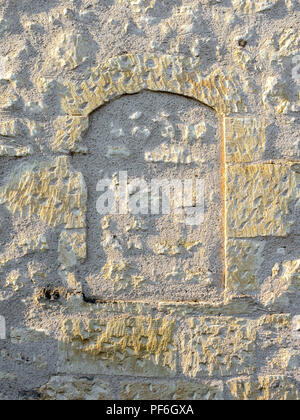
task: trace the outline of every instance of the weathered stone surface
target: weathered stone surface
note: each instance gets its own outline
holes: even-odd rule
[[[6,183],[0,190],[0,204],[5,204],[11,213],[24,217],[35,215],[39,216],[41,220],[51,226],[65,225],[66,228],[81,228],[85,227],[86,222],[85,218],[87,193],[85,183],[81,173],[75,172],[71,167],[67,157],[60,157],[52,161],[45,161],[40,163],[26,164],[20,167],[17,171]]]
[[[296,315],[293,319],[293,330],[295,334],[295,336],[299,336],[300,338],[300,315]]]
[[[86,230],[74,231],[70,230],[66,230],[61,233],[59,241],[58,252],[59,254],[58,259],[62,266],[62,269],[70,269],[76,266],[80,262],[85,261],[87,252],[86,247]]]
[[[221,399],[278,400],[299,399],[299,344],[300,340],[299,287],[300,29],[299,0],[187,0],[130,0],[38,2],[5,0],[0,12],[0,367],[0,399],[172,399]],[[204,223],[197,228],[189,224],[185,215],[110,215],[101,218],[96,209],[96,183],[102,177],[112,178],[112,186],[118,186],[117,172],[130,170],[129,178],[201,179],[205,180],[205,202]],[[130,186],[131,205],[138,195],[134,186]]]
[[[263,285],[261,291],[261,300],[266,306],[270,306],[273,310],[280,311],[288,311],[294,303],[298,306],[300,293],[300,260],[296,260],[294,261],[287,261],[277,267],[273,274],[272,278],[266,280]]]
[[[272,8],[277,4],[278,4],[279,0],[260,0],[256,1],[250,0],[232,0],[232,3],[235,8],[239,11],[243,12],[244,13],[255,13],[262,12],[268,10]]]
[[[207,76],[202,75],[198,70],[199,64],[190,58],[151,54],[137,55],[132,54],[118,57],[110,60],[102,66],[92,70],[90,78],[79,86],[68,84],[68,93],[62,96],[62,107],[67,114],[87,116],[94,110],[110,100],[125,94],[133,94],[145,89],[156,91],[172,92],[197,99],[214,108],[220,113],[238,112],[247,109],[239,94],[240,90],[237,73],[223,74],[221,70],[216,70]]]
[[[78,378],[70,376],[52,376],[48,383],[39,388],[38,392],[43,400],[111,400],[113,395],[112,388],[109,382],[98,379]]]
[[[124,382],[121,383],[121,389],[120,398],[123,400],[223,400],[223,383],[220,381],[202,381],[198,383],[182,381],[173,381],[171,382],[161,382],[157,383],[147,382],[136,382],[132,383]]]
[[[13,240],[0,256],[0,266],[4,265],[8,262],[35,252],[44,252],[49,250],[49,241],[46,235],[37,235],[37,236],[33,234],[32,237],[24,237],[24,235],[16,235],[15,240]]]
[[[283,373],[290,372],[292,373],[292,371],[296,372],[300,364],[300,350],[286,349],[282,348],[276,353],[271,361],[270,360],[269,366],[274,370],[279,370]]]
[[[0,109],[4,111],[4,112],[9,111],[15,110],[17,108],[21,101],[20,95],[18,93],[11,84],[5,81],[1,80],[0,81]]]
[[[237,374],[249,374],[255,372],[255,357],[256,345],[255,341],[256,335],[255,328],[247,320],[240,318],[222,317],[224,318],[212,317],[201,317],[200,319],[192,318],[188,321],[188,325],[183,331],[180,338],[181,366],[184,374],[191,377],[197,377],[204,374],[210,376],[225,376]]]
[[[18,146],[14,146],[10,145],[0,144],[0,156],[13,157],[22,157],[30,155],[34,154],[33,153],[31,147],[27,146],[26,147]]]
[[[252,117],[244,118],[229,118],[225,118],[225,139],[226,161],[227,163],[231,163],[254,162],[263,159],[266,143],[266,139],[265,122]]]
[[[19,136],[22,132],[22,125],[19,119],[9,119],[9,120],[1,121],[0,124],[0,135],[4,137],[8,137],[13,138]]]
[[[8,119],[0,122],[0,156],[5,157],[21,157],[28,156],[33,154],[33,148],[29,145],[22,145],[23,140],[26,136],[30,135],[30,131],[29,127],[35,123],[25,120],[16,119]]]
[[[56,41],[56,48],[54,52],[54,57],[57,61],[61,67],[65,67],[69,69],[74,70],[87,59],[87,55],[89,48],[88,39],[83,35],[75,32],[68,32],[60,34]]]
[[[261,266],[263,260],[262,255],[264,248],[264,243],[256,240],[251,240],[231,239],[227,241],[226,250],[226,292],[231,292],[246,293],[250,291],[258,290],[259,286],[259,281],[258,272]]]
[[[292,317],[288,314],[275,314],[273,315],[268,315],[262,316],[255,321],[255,327],[257,331],[257,349],[259,353],[262,366],[270,372],[282,374],[283,373],[278,363],[274,363],[274,359],[278,359],[281,349],[286,349],[285,356],[282,360],[289,365],[289,356],[294,356],[294,344],[296,349],[298,348],[297,341],[291,344],[292,332]],[[286,373],[287,369],[283,372]]]
[[[83,322],[70,319],[64,323],[62,330],[63,335],[59,347],[59,371],[64,373],[130,375],[151,377],[156,376],[173,376],[176,372],[176,350],[173,331],[174,327],[174,322],[163,319],[147,317],[128,317],[113,318],[106,321],[96,319]]]
[[[287,376],[269,375],[264,376],[259,376],[258,380],[250,378],[239,378],[228,381],[227,384],[233,398],[237,400],[299,400],[299,393],[296,382],[291,378]]]
[[[62,116],[57,118],[54,124],[56,129],[56,133],[55,138],[51,146],[53,151],[59,153],[87,153],[87,147],[83,143],[83,137],[87,131],[89,126],[89,121],[88,117],[74,116]]]
[[[297,165],[289,164],[260,164],[238,165],[228,166],[226,172],[226,213],[227,233],[229,237],[237,238],[242,237],[273,236],[286,236],[290,231],[291,226],[295,223],[295,214],[293,220],[288,220],[290,214],[291,208],[299,197],[299,187],[300,179],[297,170]]]
[[[273,33],[270,38],[265,40],[260,51],[260,59],[267,76],[263,88],[263,93],[262,98],[265,108],[276,112],[279,114],[287,114],[291,112],[298,112],[300,108],[299,85],[299,61],[297,58],[299,54],[300,36],[299,28],[295,28],[291,27],[282,29]],[[293,1],[286,1],[292,6]],[[281,63],[279,68],[277,63]]]
[[[34,343],[41,343],[47,339],[47,335],[45,331],[40,330],[40,331],[27,328],[23,327],[24,328],[16,328],[12,327],[10,331],[10,337],[11,341],[13,344]]]

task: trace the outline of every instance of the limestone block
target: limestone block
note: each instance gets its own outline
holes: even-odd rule
[[[258,348],[263,352],[263,356],[265,360],[265,365],[270,365],[271,360],[275,357],[276,351],[279,352],[281,348],[287,348],[290,344],[290,338],[292,334],[292,319],[291,315],[287,314],[274,314],[272,315],[267,315],[259,317],[256,321],[253,321],[257,332],[257,336]]]
[[[122,400],[223,400],[223,383],[220,381],[202,381],[199,383],[183,381],[176,381],[168,382],[164,382],[155,383],[149,382],[135,382],[131,383],[125,382],[121,382],[121,392],[120,396]]]
[[[108,400],[112,399],[113,392],[109,382],[98,379],[78,378],[70,376],[52,376],[49,381],[38,390],[42,400],[54,400],[59,401],[64,400],[68,401],[69,400]]]
[[[299,191],[300,177],[297,171],[297,165],[281,163],[276,164],[260,164],[238,165],[228,166],[226,172],[226,212],[227,232],[228,236],[234,238],[243,237],[245,238],[261,236],[287,236],[295,220],[291,221],[287,220],[292,206],[299,197]]]
[[[263,102],[266,108],[268,106],[273,109],[275,109],[277,113],[282,114],[280,113],[287,114],[291,107],[291,101],[287,94],[288,87],[286,82],[282,76],[278,75],[279,76],[271,76],[267,78],[264,88],[263,95]]]
[[[80,262],[86,259],[86,252],[87,254],[86,245],[86,230],[82,229],[83,230],[77,231],[65,230],[61,233],[59,241],[58,252],[58,258],[63,270],[66,269],[70,269],[76,266]]]
[[[226,160],[227,163],[255,162],[263,158],[266,142],[266,137],[265,122],[254,118],[225,118],[225,138]]]
[[[56,41],[55,57],[61,67],[65,67],[69,69],[74,70],[87,59],[87,54],[89,50],[89,43],[85,36],[79,33],[71,32],[67,33],[62,33]]]
[[[293,301],[298,302],[300,294],[300,260],[296,260],[292,261],[286,261],[278,266],[276,270],[273,270],[273,276],[265,281],[262,287],[261,294],[261,300],[265,306],[270,306],[277,311],[283,310],[282,311],[290,309]]]
[[[177,355],[173,330],[173,322],[166,319],[154,318],[147,316],[124,316],[120,318],[98,319],[83,321],[69,319],[62,327],[62,338],[59,344],[59,372],[89,374],[129,375],[151,377],[173,376],[176,372],[176,359]]]
[[[293,319],[293,328],[294,334],[297,338],[298,335],[300,338],[300,315],[296,315]]]
[[[70,272],[63,270],[64,271],[60,271],[59,274],[63,281],[64,285],[68,290],[73,292],[74,293],[82,293],[82,283],[77,279],[75,274],[74,272]]]
[[[83,137],[87,132],[89,125],[89,120],[87,117],[75,116],[61,116],[56,119],[54,124],[56,129],[56,133],[55,138],[51,145],[52,150],[57,153],[87,153],[87,148],[83,143],[82,145]]]
[[[0,144],[0,156],[11,157],[22,157],[30,155],[34,154],[33,153],[32,148],[29,146],[24,147],[22,146],[12,145]]]
[[[257,380],[250,378],[238,378],[230,380],[227,383],[228,387],[233,398],[237,400],[299,400],[299,392],[296,381],[287,376],[266,375],[264,376],[259,376]]]
[[[226,291],[229,292],[248,293],[246,292],[257,290],[260,284],[259,281],[258,272],[263,261],[262,255],[264,248],[264,243],[256,240],[251,240],[231,239],[227,241],[226,252]]]
[[[156,0],[129,0],[129,3],[131,8],[133,12],[139,14],[144,14],[148,12],[146,11],[153,9],[154,6],[155,8]],[[121,4],[122,4],[122,0],[116,0]]]
[[[129,54],[110,59],[103,65],[92,69],[89,79],[78,85],[74,83],[69,83],[60,90],[62,108],[66,114],[87,116],[93,111],[112,99],[125,94],[137,93],[145,89],[163,92],[169,92],[195,98],[212,107],[222,114],[228,114],[232,112],[246,111],[246,106],[242,100],[239,76],[232,67],[226,74],[219,69],[213,71],[205,77],[199,71],[200,63],[193,59],[180,56],[149,54],[137,55]]]
[[[297,371],[297,370],[300,365],[300,350],[289,349],[281,348],[274,356],[270,362],[269,363],[270,367],[275,370],[279,370],[283,373],[286,373],[288,371]]]
[[[262,98],[265,108],[274,110],[278,113],[298,112],[300,109],[300,101],[298,85],[298,79],[299,69],[297,57],[299,55],[300,39],[300,35],[299,28],[295,28],[291,27],[283,30],[278,33],[274,32],[271,38],[266,40],[263,44],[263,47],[260,52],[260,60],[265,70],[266,74],[273,73],[266,78],[263,88],[263,93]],[[292,3],[292,1],[287,0],[286,3]],[[280,63],[280,70],[277,64]]]
[[[272,8],[277,4],[278,4],[279,0],[232,0],[233,7],[240,11],[244,13],[255,13],[262,12],[268,10]]]
[[[238,374],[247,374],[255,372],[255,356],[256,346],[255,342],[256,336],[255,328],[246,320],[241,318],[223,317],[201,317],[199,318],[190,318],[188,325],[181,334],[180,339],[181,366],[184,374],[191,377],[197,377],[202,374],[210,376],[224,376]]]
[[[82,174],[73,170],[67,157],[60,157],[51,161],[45,161],[22,165],[8,180],[4,186],[0,188],[0,204],[5,204],[9,211],[13,214],[23,217],[27,217],[33,215],[39,216],[43,222],[51,226],[57,226],[64,224],[66,228],[84,228],[86,224],[86,207],[87,193],[85,183]]]
[[[16,137],[22,133],[22,126],[20,120],[16,119],[8,119],[10,120],[5,120],[0,122],[0,135],[4,137],[9,137],[13,138]]]

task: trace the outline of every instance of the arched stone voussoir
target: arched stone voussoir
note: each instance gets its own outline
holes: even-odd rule
[[[204,76],[200,71],[201,65],[200,61],[189,57],[151,54],[129,54],[112,58],[102,65],[92,69],[89,78],[79,84],[69,83],[62,98],[62,109],[67,115],[87,117],[92,112],[106,103],[125,94],[133,94],[145,90],[173,93],[193,98],[214,109],[221,115],[228,115],[236,113],[247,112],[247,107],[242,98],[242,88],[237,73],[232,70],[216,69]]]

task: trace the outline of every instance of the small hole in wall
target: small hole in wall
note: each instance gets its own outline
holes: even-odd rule
[[[247,41],[243,39],[239,39],[238,41],[238,45],[243,48],[245,48],[247,45],[248,44]]]
[[[45,299],[50,300],[58,300],[60,298],[60,294],[58,290],[53,290],[49,288],[45,289],[43,289],[42,293]]]

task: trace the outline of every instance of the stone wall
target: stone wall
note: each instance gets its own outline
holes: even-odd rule
[[[297,0],[106,0],[22,1],[4,0],[0,8],[0,349],[0,399],[175,399],[294,400],[300,398],[300,226],[299,222],[300,184],[300,6]],[[140,178],[146,183],[154,179],[202,179],[204,183],[204,222],[193,226],[179,211],[172,214],[99,214],[97,183],[102,178],[112,178],[112,185],[120,185],[118,175],[126,171],[130,182]],[[137,200],[138,191],[132,188],[130,197]]]

